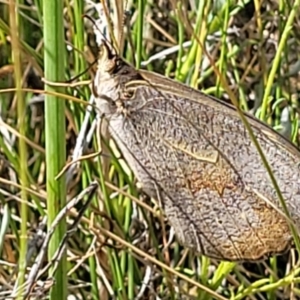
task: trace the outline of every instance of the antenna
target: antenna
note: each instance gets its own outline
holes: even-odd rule
[[[102,45],[104,42],[105,46],[106,46],[115,51],[115,53],[118,53],[117,50],[112,42],[110,41],[109,40],[107,36],[103,30],[105,30],[106,24],[103,25],[103,24],[99,22],[102,22],[102,20],[95,20],[90,16],[85,14],[85,15],[82,16],[84,17],[91,21],[94,27],[94,32],[96,36],[96,40],[98,47]],[[99,28],[98,24],[99,25],[101,25],[101,27],[105,27],[103,29]],[[104,17],[105,19],[105,16]]]

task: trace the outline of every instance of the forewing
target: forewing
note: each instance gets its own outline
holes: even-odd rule
[[[113,126],[114,135],[126,159],[150,196],[160,199],[162,206],[180,241],[185,245],[202,254],[219,259],[236,260],[257,260],[267,255],[282,253],[289,247],[291,240],[287,219],[282,211],[275,191],[258,153],[237,113],[223,105],[214,105],[213,101],[207,101],[199,92],[199,99],[194,95],[190,98],[181,97],[180,92],[176,94],[146,85],[139,85],[134,90],[134,96],[126,103],[130,114],[117,126]],[[273,131],[260,123],[251,119],[252,128],[270,164],[295,224],[299,229],[300,193],[300,174],[298,166],[299,160],[294,148]]]

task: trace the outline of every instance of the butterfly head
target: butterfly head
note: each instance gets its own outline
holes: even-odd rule
[[[108,115],[114,114],[117,109],[116,105],[116,101],[118,101],[121,87],[120,81],[122,76],[120,76],[119,72],[122,67],[124,63],[115,50],[111,44],[105,40],[102,40],[102,43],[99,48],[98,60],[96,76],[95,75],[93,90],[97,105],[101,113]]]
[[[121,111],[120,108],[124,108],[130,104],[129,100],[132,96],[132,92],[127,90],[126,87],[129,82],[143,79],[138,71],[132,66],[121,58],[114,47],[106,40],[103,41],[99,49],[99,53],[97,71],[94,83],[94,94],[98,108],[105,114],[111,115]]]

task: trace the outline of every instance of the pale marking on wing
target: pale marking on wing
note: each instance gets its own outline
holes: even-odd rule
[[[185,154],[189,155],[194,158],[198,160],[215,164],[217,163],[219,156],[219,155],[218,151],[214,150],[200,150],[196,152],[192,152],[187,149],[187,145],[184,143],[174,143],[167,141],[164,139],[163,138],[164,143],[165,143],[170,146],[185,153]]]

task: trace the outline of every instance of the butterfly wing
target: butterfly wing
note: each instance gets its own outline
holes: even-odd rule
[[[128,89],[134,92],[131,98],[124,101],[127,115],[110,120],[111,132],[122,152],[147,194],[159,200],[181,243],[197,252],[213,258],[236,261],[258,260],[267,255],[283,253],[291,244],[291,236],[287,220],[282,210],[276,193],[255,146],[251,141],[247,131],[235,110],[212,100],[198,92],[180,84],[175,93],[168,89],[158,89],[148,84],[144,85],[140,83],[134,87],[127,85]],[[299,155],[293,146],[270,128],[249,117],[254,132],[270,164],[295,224],[299,229],[300,187]],[[183,97],[189,93],[189,98]]]
[[[234,108],[184,85],[159,75],[145,71],[138,71],[104,49],[101,57],[95,82],[95,94],[99,111],[105,114],[111,134],[146,193],[159,201],[182,244],[200,253],[213,258],[236,261],[251,260],[258,260],[269,254],[278,254],[284,252],[290,245],[292,238],[289,230],[288,221],[282,210],[275,190],[255,146],[250,139],[248,133]],[[300,187],[299,152],[294,146],[270,128],[248,115],[247,117],[272,169],[287,205],[292,219],[298,229],[300,228]]]

